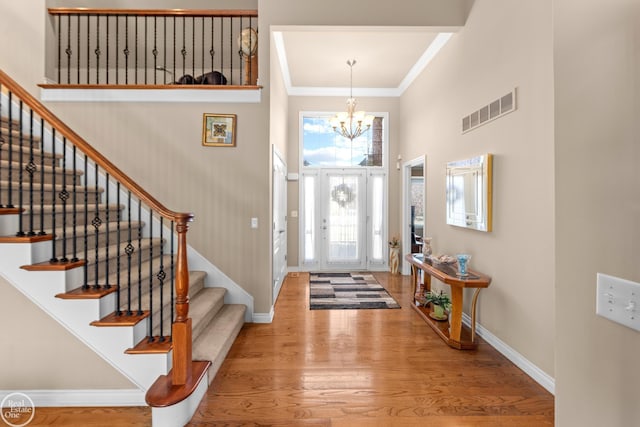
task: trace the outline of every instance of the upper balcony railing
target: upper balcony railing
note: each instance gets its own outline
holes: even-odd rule
[[[58,85],[87,86],[124,86],[202,85],[225,86],[256,86],[258,74],[257,55],[257,10],[168,10],[49,8],[49,13],[55,39],[54,51],[47,53],[48,78]]]

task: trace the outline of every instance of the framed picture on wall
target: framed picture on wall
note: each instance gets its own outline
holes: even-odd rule
[[[202,145],[207,146],[230,147],[234,147],[236,144],[236,120],[237,116],[234,114],[220,114],[204,113],[203,118],[203,126]]]

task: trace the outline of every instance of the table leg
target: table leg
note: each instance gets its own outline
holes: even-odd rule
[[[481,288],[477,288],[474,293],[472,300],[471,314],[471,341],[475,343],[476,316],[476,308],[477,302]]]
[[[461,339],[462,322],[463,302],[463,288],[455,286],[451,287],[451,299],[452,305],[450,315],[450,339],[454,341],[459,343]]]

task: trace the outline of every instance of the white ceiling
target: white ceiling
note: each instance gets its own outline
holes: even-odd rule
[[[415,27],[385,28],[357,27],[292,27],[273,31],[276,49],[289,95],[312,96],[345,96],[349,95],[350,69],[346,62],[350,59],[356,60],[353,70],[354,96],[400,96],[446,42],[452,33],[439,33],[432,29]]]

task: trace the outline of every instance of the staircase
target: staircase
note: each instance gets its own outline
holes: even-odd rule
[[[186,235],[192,215],[172,212],[165,208],[111,164],[5,74],[0,71],[0,197],[0,274],[143,390],[153,411],[153,425],[181,425],[188,421],[244,323],[246,306],[242,304],[225,304],[226,289],[208,286],[206,271],[188,271]]]

